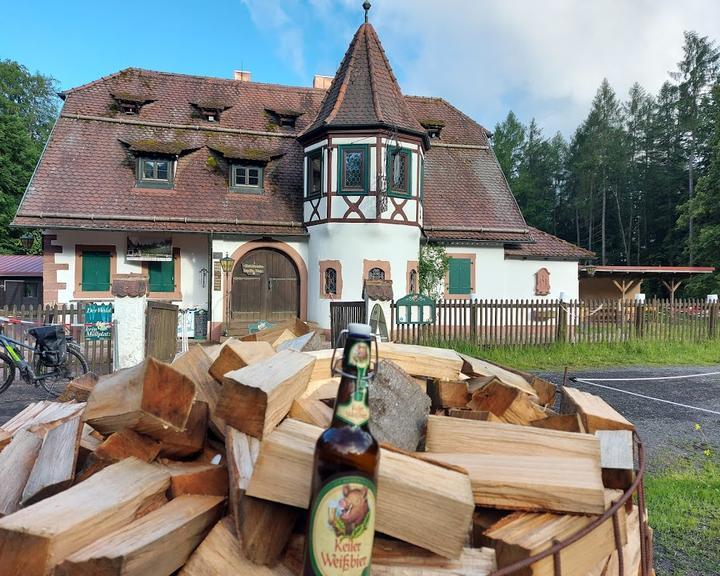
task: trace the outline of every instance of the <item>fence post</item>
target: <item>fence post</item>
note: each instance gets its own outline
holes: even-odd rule
[[[640,301],[636,301],[635,314],[635,330],[637,338],[644,338],[644,310],[645,306],[644,302]]]
[[[557,300],[557,318],[556,337],[556,341],[563,342],[567,342],[567,308],[564,304],[562,300]]]
[[[472,343],[477,343],[477,313],[478,303],[477,299],[470,300],[470,335]]]
[[[717,327],[718,303],[714,302],[710,305],[709,315],[708,338],[715,338],[716,334]]]

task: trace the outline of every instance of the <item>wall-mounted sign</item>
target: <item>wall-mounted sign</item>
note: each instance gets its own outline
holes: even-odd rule
[[[127,245],[126,260],[131,261],[168,261],[172,260],[172,242],[171,238],[145,237],[128,235],[127,240]]]
[[[245,275],[252,276],[257,276],[262,275],[265,271],[265,265],[261,264],[241,264],[242,271]]]
[[[112,304],[108,304],[88,303],[85,308],[85,340],[108,340],[111,338],[112,318],[113,309]]]
[[[213,264],[213,291],[220,291],[222,288],[222,273],[221,266],[219,261],[215,261]]]

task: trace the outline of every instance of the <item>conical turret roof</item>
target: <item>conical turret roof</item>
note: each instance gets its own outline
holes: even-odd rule
[[[376,32],[371,24],[367,22],[361,25],[354,36],[324,99],[315,121],[308,127],[302,136],[308,136],[329,128],[340,129],[374,127],[394,129],[426,137],[426,131],[409,110]]]

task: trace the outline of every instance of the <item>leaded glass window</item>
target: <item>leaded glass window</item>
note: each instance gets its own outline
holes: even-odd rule
[[[378,267],[374,267],[369,270],[368,275],[368,280],[385,280],[385,271]]]
[[[341,147],[341,160],[340,191],[344,193],[367,193],[367,147],[349,146],[347,147]]]
[[[409,277],[409,281],[408,292],[411,293],[417,293],[417,272],[415,269],[411,269],[410,272]]]
[[[327,268],[325,271],[325,288],[324,292],[328,295],[337,295],[337,272],[335,268]]]
[[[411,156],[408,150],[400,148],[395,148],[388,151],[387,171],[388,189],[390,193],[398,195],[410,195],[411,191],[410,186],[410,164]]]

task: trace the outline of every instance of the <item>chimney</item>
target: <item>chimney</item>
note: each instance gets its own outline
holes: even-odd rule
[[[333,80],[333,76],[329,76],[319,75],[315,74],[313,81],[313,88],[327,90],[330,86]]]
[[[250,82],[251,80],[251,71],[234,70],[234,80],[244,82]]]

